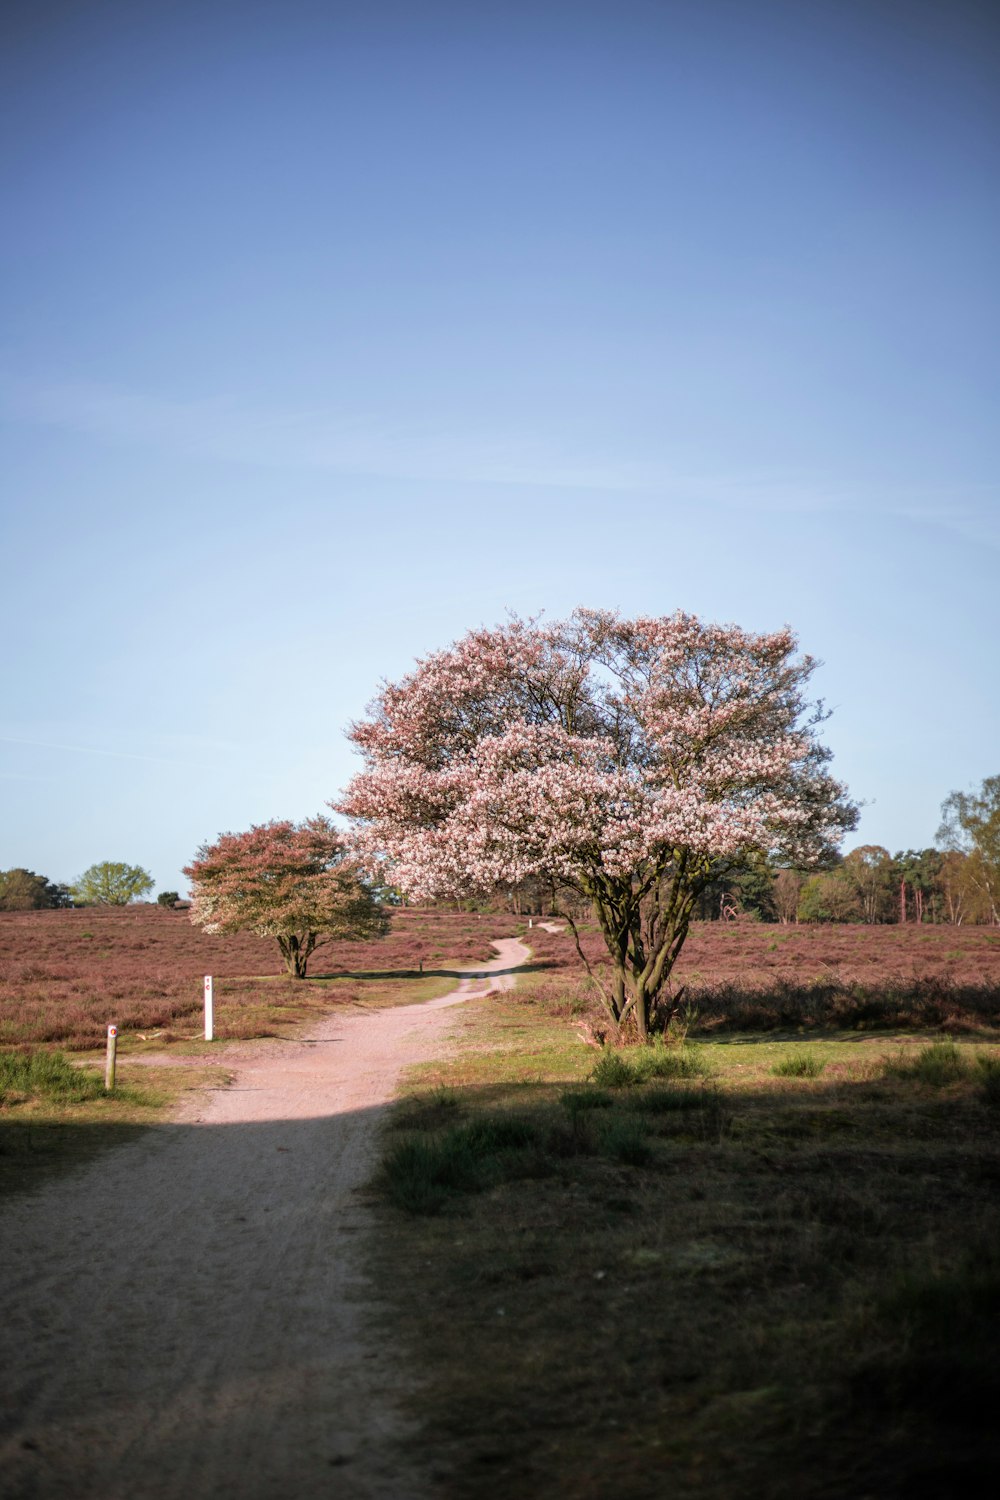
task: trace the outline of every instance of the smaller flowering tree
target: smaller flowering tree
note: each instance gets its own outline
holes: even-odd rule
[[[539,877],[588,904],[607,947],[611,970],[592,974],[616,1032],[628,1022],[642,1040],[668,1017],[671,975],[701,893],[710,883],[765,857],[802,868],[829,862],[844,831],[856,823],[856,809],[826,769],[830,756],[816,735],[825,713],[804,695],[815,662],[799,656],[790,629],[762,635],[684,615],[628,620],[606,611],[578,610],[568,621],[543,626],[514,618],[505,628],[473,631],[449,649],[429,656],[398,684],[387,684],[351,736],[365,763],[336,808],[356,820],[355,845],[372,866],[387,858],[392,880],[413,897],[455,895]]]
[[[209,933],[251,932],[276,938],[290,976],[305,978],[309,959],[319,942],[326,940],[371,939],[385,934],[389,920],[355,863],[347,858],[341,838],[329,820],[320,816],[297,825],[289,821],[274,821],[238,834],[224,832],[214,844],[201,846],[194,861],[184,871],[193,888],[191,920]]]

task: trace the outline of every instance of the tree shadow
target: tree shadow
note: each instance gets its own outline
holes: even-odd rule
[[[117,1495],[126,1474],[130,1495],[221,1494],[234,1484],[245,1494],[326,1494],[371,1462],[391,1473],[401,1464],[397,1493],[411,1493],[411,1479],[393,1441],[392,1392],[399,1379],[374,1339],[359,1241],[367,1226],[364,1191],[371,1164],[371,1141],[386,1105],[343,1114],[236,1124],[89,1125],[37,1126],[7,1121],[0,1135],[5,1193],[4,1315],[0,1322],[0,1356],[5,1398],[0,1425],[5,1494]]]
[[[396,981],[418,980],[430,978],[450,978],[457,982],[467,979],[479,980],[494,977],[536,973],[553,968],[554,964],[543,959],[507,968],[458,969],[450,968],[433,968],[394,970],[332,970],[322,973],[308,974],[308,980],[336,980],[340,979]]]

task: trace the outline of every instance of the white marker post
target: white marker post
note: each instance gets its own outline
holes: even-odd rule
[[[214,1034],[213,980],[211,975],[205,975],[204,980],[205,1032],[205,1041],[212,1041]]]
[[[116,1025],[109,1025],[107,1031],[107,1042],[105,1080],[105,1091],[113,1091],[115,1086],[116,1062],[116,1053],[118,1030]]]

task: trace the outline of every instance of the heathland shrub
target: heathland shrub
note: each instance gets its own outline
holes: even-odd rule
[[[893,977],[885,982],[859,983],[833,978],[804,984],[778,978],[764,987],[729,981],[701,986],[695,991],[699,1031],[756,1031],[776,1029],[825,1028],[868,1030],[935,1027],[972,1028],[997,1025],[1000,1020],[1000,988],[995,984],[959,983],[941,975],[921,980]]]

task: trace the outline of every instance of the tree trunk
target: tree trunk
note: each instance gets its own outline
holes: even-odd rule
[[[316,945],[317,934],[312,932],[301,934],[281,934],[277,939],[289,976],[297,980],[306,978],[309,959]]]

